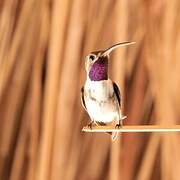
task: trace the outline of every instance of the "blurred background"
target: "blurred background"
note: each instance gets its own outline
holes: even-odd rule
[[[111,142],[110,136],[102,133],[82,133],[81,129],[90,121],[80,102],[80,90],[85,80],[84,57],[92,51],[106,48],[117,42],[128,41],[136,41],[135,45],[119,48],[110,55],[110,78],[114,80],[120,88],[122,93],[124,114],[128,116],[124,123],[130,125],[157,124],[179,124],[180,110],[180,0],[159,0],[155,1],[136,0],[132,1],[128,0],[87,0],[0,0],[0,7],[0,180],[137,180],[180,180],[180,141],[178,133],[122,133],[116,142]]]

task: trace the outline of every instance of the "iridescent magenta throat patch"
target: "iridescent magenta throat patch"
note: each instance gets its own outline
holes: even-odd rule
[[[103,58],[99,58],[92,66],[90,70],[89,75],[90,80],[95,81],[107,80],[108,78],[108,61],[107,57]]]

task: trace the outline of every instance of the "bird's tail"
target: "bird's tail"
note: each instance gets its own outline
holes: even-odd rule
[[[112,141],[115,141],[116,140],[118,136],[118,132],[108,132],[109,135],[110,133]]]
[[[108,134],[112,135],[111,136],[112,141],[115,141],[117,138],[119,133],[117,132],[109,132]],[[121,124],[120,124],[122,127],[122,120],[126,119],[128,117],[126,116],[122,116],[121,119]]]
[[[116,140],[118,136],[118,132],[113,132],[112,131],[111,136],[112,141],[115,141]]]

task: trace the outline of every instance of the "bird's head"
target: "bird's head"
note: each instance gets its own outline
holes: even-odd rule
[[[87,74],[87,75],[91,81],[96,81],[107,80],[108,78],[108,61],[110,53],[115,49],[119,47],[130,45],[136,43],[134,42],[123,42],[114,45],[104,50],[93,52],[91,52],[87,57],[86,55],[85,62],[85,66]]]

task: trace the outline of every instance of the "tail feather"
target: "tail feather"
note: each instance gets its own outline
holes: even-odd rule
[[[111,136],[112,141],[115,141],[116,140],[118,136],[118,132],[113,132],[112,131]]]
[[[115,141],[116,140],[118,136],[118,132],[108,132],[109,135],[110,133],[112,141]]]

